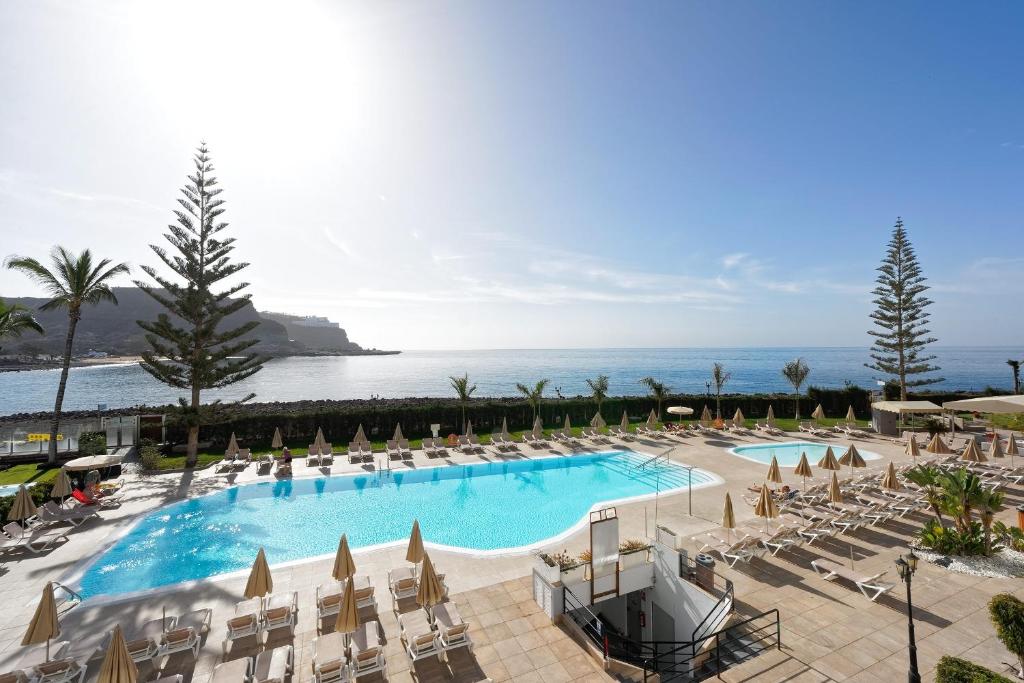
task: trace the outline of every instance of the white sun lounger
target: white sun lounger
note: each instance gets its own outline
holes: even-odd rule
[[[325,464],[329,465],[333,464],[333,452],[331,443],[325,443],[321,449],[320,456],[320,463],[322,467]]]
[[[210,683],[248,683],[252,673],[252,659],[248,657],[220,663],[215,666]]]
[[[263,602],[260,598],[253,598],[235,604],[235,616],[227,621],[227,630],[225,638],[222,644],[222,652],[226,655],[231,644],[235,640],[250,636],[258,636],[262,625],[261,618]]]
[[[318,683],[337,683],[350,680],[348,669],[348,661],[345,655],[345,643],[343,634],[336,632],[332,632],[313,639],[312,648],[312,665],[314,680]]]
[[[865,597],[874,602],[882,595],[893,588],[894,584],[878,581],[886,572],[882,572],[872,575],[864,575],[828,559],[816,559],[810,563],[820,577],[826,580],[832,580],[836,578],[842,578],[855,584]]]
[[[393,599],[393,609],[397,614],[398,608],[398,602],[403,599],[414,597],[417,592],[418,584],[417,579],[411,568],[407,567],[399,567],[388,571],[389,590]]]
[[[380,628],[377,621],[372,620],[361,624],[357,630],[351,635],[350,644],[351,652],[350,673],[353,680],[372,673],[381,672],[383,678],[387,680],[387,665],[380,639]]]
[[[402,457],[397,441],[392,439],[393,440],[386,440],[385,445],[385,453],[389,460],[401,459]]]
[[[68,537],[64,532],[46,527],[40,527],[24,529],[15,522],[10,522],[3,527],[3,532],[12,542],[5,547],[10,548],[24,547],[35,553],[43,552],[62,539],[66,541]]]
[[[282,628],[288,628],[290,633],[294,634],[298,603],[298,594],[296,590],[290,592],[278,593],[267,596],[264,600],[264,605],[261,616],[262,620],[262,629],[267,632]]]
[[[256,658],[252,676],[252,683],[284,683],[286,677],[292,673],[294,662],[294,649],[292,645],[283,645],[268,651],[261,652]]]
[[[133,661],[139,663],[150,660],[158,656],[162,637],[166,630],[173,630],[176,626],[176,620],[173,616],[166,619],[156,619],[148,621],[132,634],[130,638],[126,640],[126,648]]]
[[[400,456],[403,460],[407,459],[411,459],[413,456],[408,439],[402,439],[398,441],[398,447]]]
[[[86,667],[74,659],[66,658],[59,660],[46,662],[32,667],[29,676],[33,683],[83,683],[86,671]]]
[[[307,466],[320,465],[320,458],[319,449],[315,444],[310,444],[307,450],[306,462]]]
[[[416,611],[399,615],[398,618],[401,630],[401,639],[405,650],[412,662],[432,656],[436,656],[440,662],[442,654],[437,635],[432,629],[423,610]]]
[[[94,507],[90,506],[79,506],[74,508],[66,509],[59,506],[56,501],[48,501],[38,508],[38,520],[43,523],[52,524],[58,524],[66,522],[74,526],[78,526],[88,520],[99,516],[98,510]]]
[[[448,602],[437,605],[434,609],[433,614],[438,637],[438,644],[441,650],[446,653],[452,650],[465,647],[471,652],[473,651],[473,643],[469,635],[469,625],[463,619],[453,603]]]
[[[173,626],[161,635],[158,656],[164,656],[191,650],[193,658],[197,657],[200,649],[203,635],[209,631],[212,619],[212,609],[199,609],[187,613],[176,619]]]

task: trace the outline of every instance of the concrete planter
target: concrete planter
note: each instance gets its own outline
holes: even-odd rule
[[[620,569],[624,571],[642,564],[646,563],[648,549],[641,549],[624,554],[620,554]]]

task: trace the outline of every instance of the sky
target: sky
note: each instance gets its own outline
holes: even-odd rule
[[[867,346],[873,278],[895,219],[901,214],[932,286],[932,329],[942,345],[1005,345],[1021,343],[1024,252],[1024,6],[1019,3],[871,2],[432,2],[41,1],[0,3],[0,231],[3,253],[43,257],[55,243],[137,265],[157,263],[147,244],[160,243],[200,139],[210,146],[244,273],[257,309],[329,316],[365,347],[405,349],[744,346]],[[23,274],[2,270],[0,296],[39,295]]]

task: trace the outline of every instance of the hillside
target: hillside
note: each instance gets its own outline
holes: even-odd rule
[[[106,352],[112,355],[137,355],[147,348],[143,330],[136,324],[136,320],[154,320],[165,310],[150,297],[135,287],[113,288],[120,305],[103,304],[85,309],[76,332],[74,353],[82,354],[92,350]],[[341,327],[329,328],[329,334],[293,336],[280,320],[283,316],[276,314],[270,317],[262,316],[250,303],[224,320],[225,328],[236,327],[253,320],[258,320],[261,324],[248,336],[258,338],[260,342],[255,348],[260,353],[272,356],[295,355],[309,353],[360,353],[362,348],[348,340],[347,335]],[[4,340],[3,353],[29,353],[58,354],[62,352],[67,325],[66,311],[38,311],[46,299],[30,297],[0,297],[9,303],[19,304],[33,311],[46,332],[43,337],[30,332],[18,340]]]

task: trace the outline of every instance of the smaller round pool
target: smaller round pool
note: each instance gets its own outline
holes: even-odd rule
[[[729,449],[731,453],[740,457],[769,465],[774,454],[781,467],[795,467],[799,462],[801,453],[806,453],[808,460],[812,466],[825,455],[826,449],[831,447],[836,458],[839,459],[849,449],[850,443],[821,443],[801,441],[796,442],[768,443],[740,446]],[[879,454],[865,450],[858,446],[857,450],[866,461],[881,459]]]

